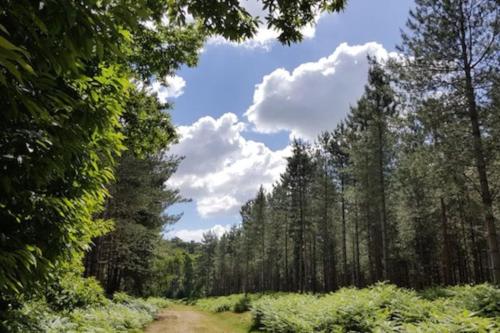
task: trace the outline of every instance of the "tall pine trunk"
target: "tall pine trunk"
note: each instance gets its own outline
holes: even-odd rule
[[[443,197],[440,198],[441,214],[441,222],[443,243],[442,256],[443,281],[445,285],[452,285],[453,283],[451,269],[451,259],[450,244],[448,226],[448,221],[446,209],[446,205]]]
[[[346,216],[345,211],[346,213],[345,202],[345,183],[344,176],[342,173],[340,177],[341,183],[341,211],[342,217],[342,256],[343,270],[342,283],[347,286],[348,280],[347,257],[346,225]],[[343,164],[342,167],[343,169]]]
[[[388,255],[387,232],[387,220],[385,190],[384,160],[384,139],[383,122],[382,118],[383,116],[381,111],[380,115],[380,119],[378,121],[378,152],[379,174],[380,198],[380,220],[382,247],[382,277],[385,281],[388,279]]]

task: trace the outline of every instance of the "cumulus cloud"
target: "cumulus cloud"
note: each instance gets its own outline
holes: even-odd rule
[[[210,45],[229,45],[237,47],[241,47],[251,49],[259,48],[268,50],[273,42],[275,42],[280,33],[272,29],[268,28],[266,24],[262,23],[258,28],[254,37],[239,43],[229,41],[220,36],[211,37],[207,42]],[[258,16],[263,23],[268,13],[268,11],[262,9],[262,2],[255,0],[239,0],[241,6],[243,7],[254,17]],[[304,27],[301,31],[305,39],[309,39],[314,37],[317,23],[322,16],[318,14],[315,20],[314,24]]]
[[[216,236],[220,238],[223,234],[229,231],[232,226],[228,225],[224,226],[218,224],[210,228],[204,229],[193,229],[195,230],[182,229],[174,231],[167,235],[169,238],[173,238],[177,237],[184,241],[188,242],[193,241],[197,242],[201,242],[203,238],[203,234],[210,232],[213,232]]]
[[[169,181],[169,185],[179,189],[185,197],[192,198],[195,202],[198,213],[203,217],[211,217],[226,214],[237,214],[241,205],[247,200],[253,197],[261,184],[268,187],[275,181],[284,170],[286,162],[284,158],[289,152],[288,148],[276,151],[269,149],[265,144],[244,138],[242,134],[245,130],[245,124],[239,121],[236,115],[231,113],[227,113],[216,119],[209,116],[201,118],[190,126],[179,126],[178,131],[181,137],[178,144],[172,147],[171,153],[181,156],[185,156],[177,171]]]
[[[162,103],[166,103],[169,99],[176,98],[180,96],[184,93],[184,89],[186,85],[185,80],[181,77],[176,75],[174,76],[170,76],[165,78],[165,82],[163,83],[157,80],[153,80],[150,85],[145,88],[151,94],[156,94],[158,99]]]
[[[351,46],[346,43],[341,43],[330,56],[320,59],[316,62],[304,63],[290,72],[285,69],[280,68],[265,76],[260,84],[256,85],[252,104],[244,114],[258,132],[267,133],[272,133],[280,131],[289,131],[291,135],[310,139],[315,137],[323,130],[331,130],[347,115],[350,106],[355,104],[362,94],[367,80],[368,65],[367,56],[370,55],[382,60],[396,55],[385,50],[383,46],[374,42]]]

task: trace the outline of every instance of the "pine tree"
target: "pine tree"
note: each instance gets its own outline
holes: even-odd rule
[[[349,161],[348,148],[346,145],[346,138],[347,140],[345,124],[341,122],[334,131],[328,148],[332,157],[332,161],[334,166],[335,178],[338,184],[338,189],[340,194],[341,206],[341,223],[342,227],[341,231],[342,237],[342,265],[343,271],[342,278],[342,282],[345,286],[348,281],[348,274],[347,243],[347,231],[346,192],[348,180],[347,178],[348,174],[347,169]]]
[[[311,227],[311,221],[308,214],[309,206],[309,194],[312,177],[313,163],[309,153],[309,147],[303,141],[294,140],[292,147],[292,156],[287,158],[288,162],[286,171],[282,177],[284,185],[288,188],[290,195],[291,202],[290,229],[293,241],[293,281],[294,289],[304,292],[306,289],[307,278],[306,265],[307,243],[308,234]]]
[[[164,211],[168,206],[181,201],[178,191],[165,188],[164,184],[176,169],[179,160],[160,155],[150,156],[143,159],[137,157],[130,153],[126,153],[122,157],[116,171],[117,182],[110,187],[111,196],[107,202],[102,217],[108,219],[113,219],[115,226],[113,231],[106,235],[94,240],[94,245],[85,259],[85,276],[94,276],[101,281],[107,292],[111,294],[117,290],[124,289],[136,294],[142,294],[143,289],[142,285],[146,279],[150,269],[155,247],[163,228],[167,225],[175,222],[179,217],[166,215]]]
[[[315,189],[313,195],[317,204],[314,207],[317,217],[318,225],[315,231],[317,235],[321,245],[323,291],[331,291],[337,289],[338,285],[337,280],[337,264],[336,243],[337,229],[334,224],[337,213],[337,195],[335,189],[335,170],[334,157],[331,152],[332,140],[331,133],[325,132],[319,136],[315,155],[316,163]]]
[[[419,94],[422,98],[437,91],[455,101],[457,114],[468,117],[470,129],[470,137],[481,195],[487,237],[492,279],[496,283],[500,283],[500,255],[496,232],[493,202],[486,158],[480,109],[486,96],[484,88],[491,84],[492,75],[499,66],[498,51],[499,47],[498,10],[498,2],[494,0],[459,0],[455,1],[437,0],[416,0],[416,7],[411,13],[407,24],[408,32],[402,35],[403,43],[400,49],[406,55],[408,72],[406,74],[411,91]]]

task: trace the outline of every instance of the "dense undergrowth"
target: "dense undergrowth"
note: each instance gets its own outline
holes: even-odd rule
[[[214,312],[229,311],[241,312],[249,308],[252,312],[254,325],[258,330],[277,333],[308,332],[427,332],[435,333],[458,332],[500,332],[500,289],[484,284],[473,286],[462,286],[429,289],[418,293],[414,291],[398,288],[392,285],[378,284],[369,288],[362,289],[344,288],[334,293],[320,295],[304,294],[241,294],[200,299],[196,303],[200,308]]]
[[[116,293],[112,299],[106,298],[100,285],[93,279],[86,279],[76,276],[65,278],[62,283],[51,287],[44,296],[28,300],[17,300],[18,304],[13,304],[12,308],[1,316],[0,327],[1,332],[23,333],[28,332],[66,333],[71,332],[97,332],[101,333],[124,332],[142,332],[142,328],[148,323],[154,320],[157,313],[160,309],[168,306],[171,302],[165,299],[152,297],[145,299],[131,297],[124,293]]]
[[[252,303],[262,296],[261,294],[234,294],[226,296],[204,298],[196,300],[195,305],[203,310],[213,312],[221,312],[230,311],[238,313],[249,311]]]

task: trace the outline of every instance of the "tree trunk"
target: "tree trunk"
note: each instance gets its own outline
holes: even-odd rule
[[[451,255],[449,242],[448,223],[447,217],[446,206],[443,198],[441,196],[440,200],[441,210],[441,221],[443,242],[442,263],[443,275],[444,285],[451,285],[453,284],[451,272]]]
[[[378,145],[379,173],[380,199],[380,216],[381,222],[380,226],[381,228],[382,250],[382,276],[384,280],[388,280],[388,255],[387,232],[387,218],[386,209],[385,186],[384,163],[384,150],[382,118],[382,112],[380,118],[378,122]]]
[[[346,232],[345,201],[345,193],[344,195],[345,186],[344,175],[340,175],[341,185],[341,196],[342,230],[342,262],[343,264],[342,281],[344,285],[347,285],[348,281],[347,256],[347,251]]]
[[[355,278],[354,282],[357,287],[360,287],[360,260],[359,239],[359,229],[358,212],[357,210],[358,206],[356,202],[356,205],[355,222],[354,239],[355,248],[354,259],[354,266]]]
[[[303,195],[303,191],[301,188],[300,193],[300,226],[299,247],[300,245],[299,252],[299,289],[302,294],[305,290],[305,253],[306,249],[305,238],[305,222],[304,218]]]
[[[459,210],[460,222],[462,238],[463,248],[463,263],[465,271],[464,270],[465,276],[465,281],[460,281],[463,283],[471,283],[470,265],[469,258],[470,253],[468,243],[466,227],[466,220],[463,208],[463,201],[461,197],[458,198]]]
[[[261,265],[260,290],[262,293],[265,289],[265,240],[265,229],[264,220],[263,218],[261,222],[262,224],[261,229],[262,227],[261,244],[261,248],[262,246],[261,253]]]
[[[285,279],[285,290],[288,291],[290,290],[289,276],[288,259],[288,218],[289,217],[285,216],[285,235],[284,233],[285,241],[284,257],[285,261],[285,269],[284,273]]]

